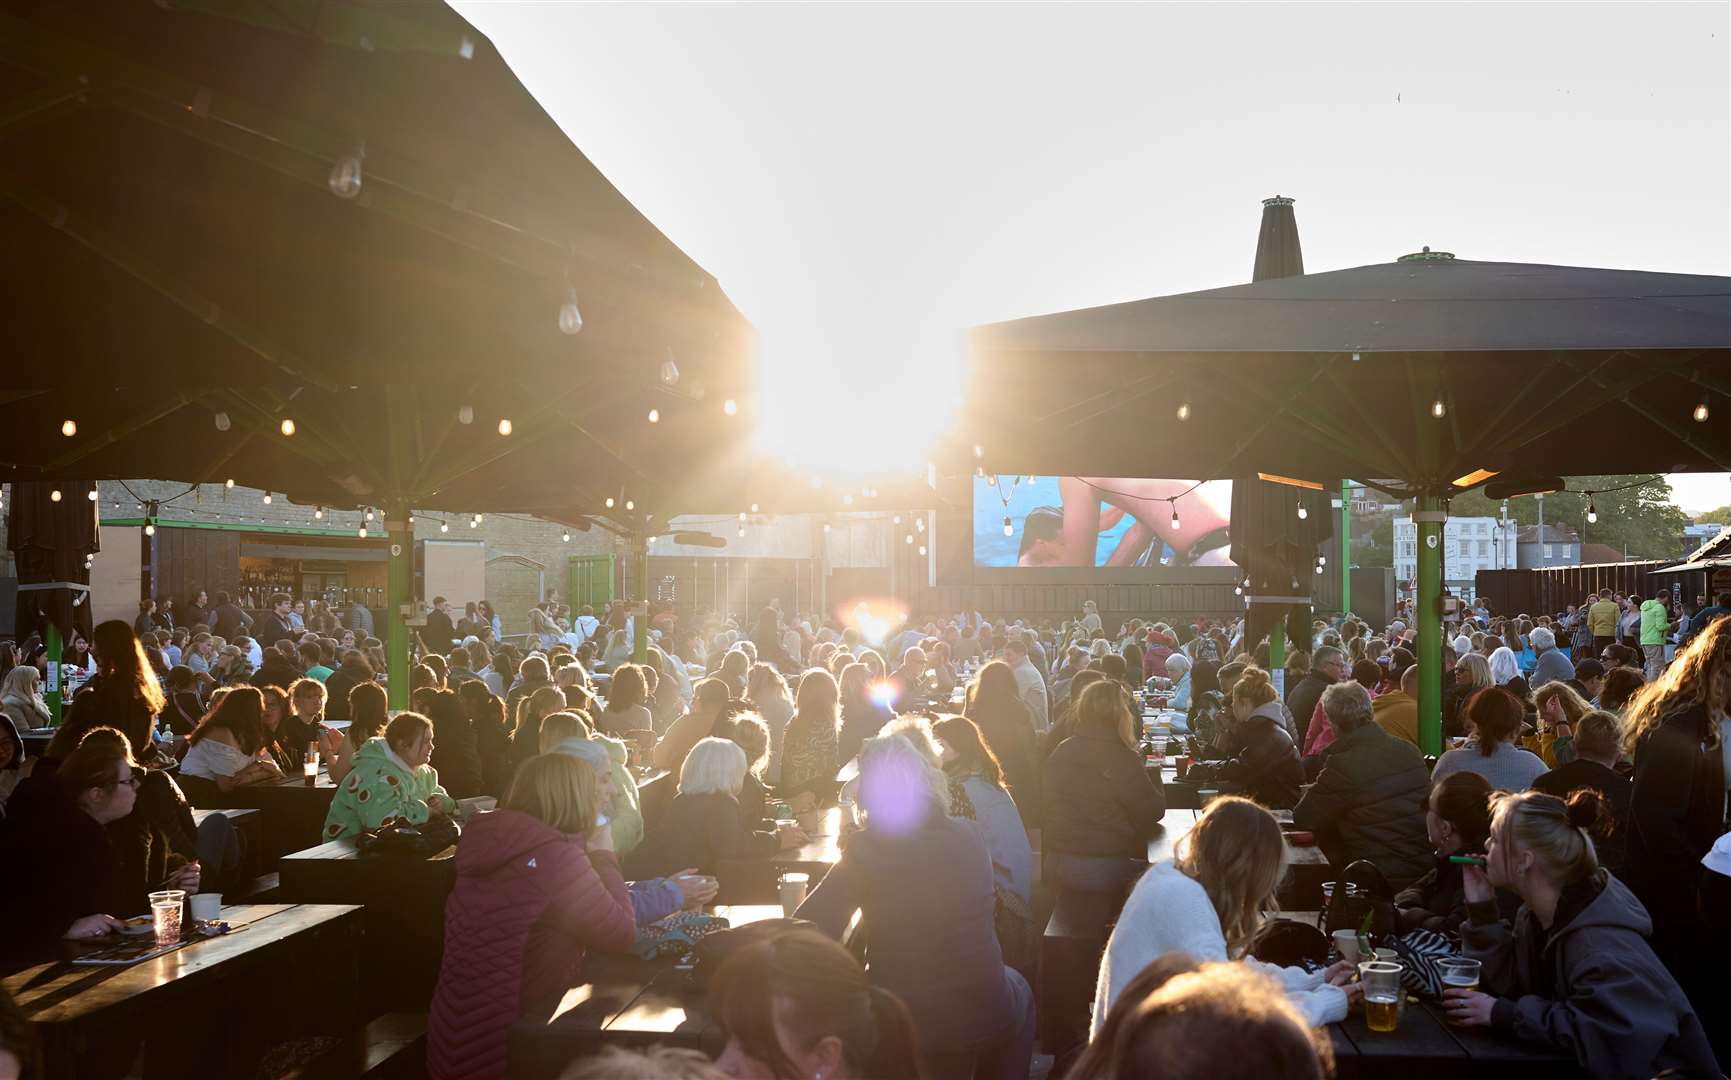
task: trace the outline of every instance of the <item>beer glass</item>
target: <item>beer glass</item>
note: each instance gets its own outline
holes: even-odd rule
[[[1400,980],[1403,968],[1401,964],[1382,961],[1369,961],[1360,964],[1359,969],[1363,990],[1366,1025],[1369,1031],[1385,1033],[1394,1031],[1397,1025],[1402,994]]]

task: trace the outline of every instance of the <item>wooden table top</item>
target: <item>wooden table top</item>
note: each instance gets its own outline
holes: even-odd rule
[[[796,848],[779,851],[771,857],[771,862],[777,866],[796,867],[810,865],[833,866],[839,859],[840,812],[838,808],[831,808],[823,812],[819,828],[815,834],[808,832],[808,842]]]
[[[202,984],[277,944],[360,916],[359,906],[259,904],[222,907],[222,916],[233,928],[229,934],[191,943],[158,957],[128,966],[79,966],[63,960],[42,963],[8,974],[0,983],[30,1020],[39,1024],[70,1024],[128,1009],[160,1004],[160,999]]]

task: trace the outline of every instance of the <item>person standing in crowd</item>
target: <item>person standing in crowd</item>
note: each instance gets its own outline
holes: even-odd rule
[[[1612,598],[1612,589],[1604,588],[1599,592],[1598,597],[1587,609],[1587,624],[1593,636],[1594,648],[1602,652],[1606,646],[1616,643],[1617,629],[1622,612],[1620,607]]]
[[[279,641],[293,641],[295,633],[289,622],[289,615],[292,609],[293,600],[287,593],[275,593],[270,598],[270,609],[263,614],[258,621],[255,632],[251,635],[265,649],[273,648]]]
[[[200,589],[184,604],[181,624],[189,629],[202,625],[208,628],[213,625],[212,605],[207,590]]]
[[[1548,770],[1542,758],[1516,743],[1524,721],[1525,708],[1521,699],[1503,687],[1491,687],[1476,694],[1468,703],[1465,712],[1474,735],[1467,746],[1444,752],[1432,773],[1433,782],[1461,770],[1481,773],[1496,789],[1513,792],[1526,791],[1537,777]]]
[[[1646,943],[1653,924],[1641,904],[1624,884],[1600,868],[1589,832],[1604,809],[1597,793],[1583,788],[1565,801],[1537,792],[1497,796],[1483,869],[1467,866],[1462,874],[1469,919],[1460,927],[1465,955],[1482,963],[1479,990],[1444,989],[1444,1005],[1453,1024],[1483,1026],[1575,1056],[1580,1067],[1595,1077],[1649,1077],[1668,1074],[1709,1077],[1720,1073],[1703,1026],[1680,987]],[[1493,902],[1495,887],[1516,891],[1524,903],[1511,926],[1502,921]]]
[[[1724,746],[1727,710],[1731,708],[1731,620],[1720,619],[1706,625],[1656,680],[1642,688],[1627,705],[1623,749],[1634,761],[1627,862],[1623,877],[1653,917],[1653,947],[1689,993],[1706,995],[1725,973],[1700,971],[1698,945],[1707,931],[1693,899],[1700,862],[1724,830],[1727,783]]]
[[[1395,889],[1403,888],[1431,868],[1433,857],[1425,822],[1431,781],[1418,748],[1387,733],[1375,723],[1369,692],[1356,682],[1342,682],[1325,689],[1321,702],[1327,719],[1337,734],[1314,784],[1299,800],[1292,817],[1297,828],[1314,832],[1331,865],[1344,868],[1353,861],[1366,858],[1376,865]]]
[[[1642,602],[1639,608],[1639,641],[1643,656],[1645,677],[1650,682],[1656,680],[1665,667],[1665,653],[1667,640],[1679,627],[1681,620],[1673,619],[1666,602],[1654,596]]]
[[[1691,618],[1687,625],[1687,632],[1690,639],[1704,631],[1708,625],[1727,615],[1731,615],[1731,592],[1721,592],[1715,596],[1713,604],[1704,607]]]
[[[442,656],[449,653],[457,637],[455,625],[450,612],[448,599],[443,596],[435,596],[424,625],[418,633],[423,649]]]

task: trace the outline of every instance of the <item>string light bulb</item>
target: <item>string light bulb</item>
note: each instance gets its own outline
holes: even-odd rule
[[[561,332],[567,336],[575,336],[583,329],[583,319],[577,304],[574,286],[568,290],[567,298],[560,308],[558,315],[558,325]]]
[[[69,418],[62,421],[61,432],[63,436],[68,437],[76,436],[77,430],[77,425],[75,420]]]
[[[269,505],[273,503],[273,495],[267,490],[262,497],[262,504]]]
[[[369,522],[373,521],[375,516],[373,508],[368,507],[365,512],[365,520]]]
[[[928,552],[928,548],[924,545],[921,545],[918,549],[918,554],[923,557],[927,556]]]
[[[231,420],[227,411],[219,411],[214,414],[213,421],[216,429],[220,432],[227,432],[231,427]]]
[[[726,416],[732,417],[737,415],[738,409],[738,405],[735,399],[729,398],[723,402],[723,411]]]
[[[1300,503],[1297,508],[1297,516],[1300,520],[1304,520],[1308,518],[1308,509],[1304,504]]]
[[[605,499],[605,507],[609,509],[613,508],[615,505],[615,500],[612,496]]]
[[[63,496],[61,490],[57,488],[51,490],[50,497],[52,502],[58,503],[62,501]]]
[[[358,528],[357,532],[359,537],[365,539],[368,535],[368,530],[365,524],[361,524]]]
[[[152,523],[147,523],[144,528],[144,534],[147,536],[154,536],[156,532],[156,526]]]
[[[96,502],[98,498],[98,493],[94,487],[87,494],[87,499],[92,502]]]
[[[561,536],[562,542],[569,543],[571,538],[571,533],[567,530],[563,531]]]
[[[232,490],[235,486],[235,481],[231,478],[225,480],[224,484],[225,490]]]
[[[739,526],[736,530],[736,536],[743,538],[745,534],[745,530],[743,526]]]
[[[831,531],[832,525],[828,522],[823,522],[822,529],[825,534],[829,534]]]
[[[322,507],[315,507],[314,518],[321,520],[324,518],[324,512]]]
[[[1315,568],[1315,575],[1321,575],[1324,571],[1324,567],[1319,563]]]
[[[1176,416],[1179,421],[1187,421],[1190,417],[1191,408],[1189,402],[1183,402],[1178,407],[1176,411]]]
[[[1598,519],[1596,505],[1590,496],[1587,511],[1586,519],[1589,524],[1596,523]]]
[[[760,512],[760,504],[755,502],[750,505],[751,513],[755,514]]]
[[[513,433],[513,422],[508,418],[501,418],[498,424],[497,428],[499,435],[508,437]]]
[[[624,506],[625,510],[630,511],[634,511],[635,505],[633,500],[627,499]]]
[[[1446,405],[1440,398],[1433,401],[1430,407],[1430,412],[1433,418],[1440,419],[1446,416]]]
[[[286,437],[291,437],[296,434],[297,428],[295,421],[292,418],[284,417],[280,423],[279,428],[282,434]]]
[[[360,194],[363,184],[363,172],[364,144],[360,144],[350,153],[337,160],[330,171],[327,183],[332,194],[343,199],[354,199]]]
[[[651,408],[647,415],[647,419],[650,424],[657,424],[660,419],[660,415],[659,410],[655,408]]]
[[[1693,409],[1692,416],[1694,421],[1700,423],[1705,422],[1709,419],[1710,413],[1706,399],[1702,398]]]
[[[1180,518],[1174,501],[1172,508],[1172,512],[1170,521],[1171,527],[1174,531],[1181,530],[1181,525]]]
[[[441,533],[448,533],[449,529],[449,523],[445,521],[441,521],[440,528]]]
[[[1318,555],[1318,565],[1326,566],[1327,562],[1327,557],[1324,555]]]
[[[479,522],[478,520],[472,518],[469,523],[469,527],[472,529],[478,528]]]
[[[904,543],[910,545],[914,544],[914,535],[911,533],[907,533],[904,538]]]
[[[659,378],[662,384],[669,387],[675,386],[679,382],[680,372],[670,347],[665,353],[665,357],[659,367]]]
[[[477,526],[484,521],[484,515],[480,513],[473,514],[473,521]]]
[[[472,406],[466,404],[459,407],[457,414],[458,422],[466,426],[472,424],[474,419],[474,410]]]
[[[1003,535],[1006,537],[1012,537],[1014,532],[1010,516],[1006,514],[1003,520]]]

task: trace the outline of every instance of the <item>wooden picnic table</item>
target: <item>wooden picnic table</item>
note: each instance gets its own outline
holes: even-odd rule
[[[337,789],[323,765],[313,786],[306,785],[302,775],[290,775],[278,780],[236,787],[227,792],[216,791],[214,784],[198,786],[198,794],[187,792],[196,807],[207,809],[249,808],[259,810],[263,818],[264,854],[268,864],[283,855],[317,845],[322,838],[323,825]]]
[[[276,1022],[287,1018],[286,1002],[315,1002],[321,1013],[347,1013],[352,1007],[355,953],[350,944],[360,929],[360,909],[344,905],[263,904],[222,907],[222,917],[234,928],[226,935],[195,941],[166,954],[128,966],[83,966],[69,960],[89,948],[68,944],[66,957],[15,970],[0,981],[41,1036],[48,1059],[47,1076],[73,1078],[125,1070],[145,1042],[145,1076],[249,1076],[264,1042],[280,1033]],[[166,1036],[158,1046],[149,1038],[158,1032]],[[272,1010],[257,1011],[267,1001]]]
[[[832,807],[817,814],[813,829],[808,829],[809,840],[796,848],[781,850],[767,858],[726,860],[717,865],[716,875],[720,884],[719,897],[731,905],[763,905],[776,903],[779,899],[778,876],[785,872],[804,872],[810,877],[808,888],[814,888],[840,859],[840,810]]]
[[[646,961],[632,955],[592,955],[587,959],[586,982],[549,1001],[530,1003],[509,1034],[508,1080],[553,1080],[574,1060],[594,1053],[604,1045],[643,1046],[654,1044],[688,1047],[715,1056],[725,1045],[720,1027],[704,1009],[701,995],[692,988],[689,976],[670,959]],[[709,910],[738,926],[782,916],[780,905],[715,905]]]

